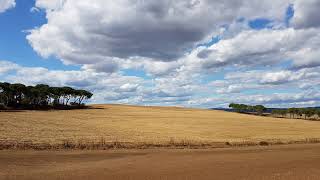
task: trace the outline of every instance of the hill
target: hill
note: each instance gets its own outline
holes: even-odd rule
[[[191,109],[171,107],[146,107],[119,105],[93,105],[90,109],[58,111],[30,111],[8,112],[0,112],[0,142],[4,143],[13,142],[19,143],[23,142],[32,143],[39,143],[58,144],[67,141],[73,142],[86,141],[86,142],[103,140],[105,142],[116,142],[147,143],[158,144],[172,142],[203,142],[201,143],[226,142],[249,142],[272,141],[277,142],[302,141],[309,139],[320,138],[320,122],[288,119],[279,119],[268,117],[253,116],[249,115],[215,110],[209,110]]]

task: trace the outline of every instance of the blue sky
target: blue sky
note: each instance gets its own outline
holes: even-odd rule
[[[32,1],[18,0],[0,0],[0,7],[0,81],[30,84],[44,83],[59,86],[67,85],[87,89],[95,93],[91,103],[115,103],[202,107],[225,107],[232,102],[255,104],[262,104],[273,107],[286,106],[320,106],[319,97],[319,48],[320,21],[312,17],[317,13],[312,10],[320,4],[316,1],[304,2],[300,0],[286,0],[279,2],[243,0],[238,4],[201,0],[197,1],[183,0],[175,2],[170,1],[130,2],[119,2],[96,0],[91,2],[70,0],[36,0]],[[220,6],[227,7],[230,11],[223,9],[215,9]]]
[[[36,27],[39,27],[47,22],[45,12],[41,11],[32,13],[31,9],[35,4],[35,0],[17,0],[15,8],[13,8],[0,15],[0,24],[3,24],[0,35],[1,42],[0,43],[0,55],[1,59],[7,59],[11,61],[24,66],[45,67],[49,69],[63,69],[67,70],[74,69],[79,69],[79,67],[71,66],[66,66],[59,60],[55,58],[44,59],[37,54],[31,47],[26,39],[27,31]]]

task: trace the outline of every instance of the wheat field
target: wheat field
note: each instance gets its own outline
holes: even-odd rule
[[[158,143],[167,142],[173,139],[177,141],[181,141],[185,140],[197,142],[233,142],[273,140],[286,141],[291,141],[302,140],[312,138],[320,138],[320,122],[289,119],[280,119],[226,112],[222,111],[191,109],[171,107],[145,107],[121,105],[93,105],[91,109],[63,111],[32,111],[10,112],[0,112],[0,141],[30,142],[37,143],[47,143],[51,144],[60,143],[65,140],[77,141],[82,140],[98,140],[102,138],[108,142],[135,142]]]

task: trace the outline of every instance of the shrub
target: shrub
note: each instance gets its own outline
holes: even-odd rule
[[[259,145],[262,146],[268,146],[269,144],[269,143],[265,141],[263,141],[259,142]]]

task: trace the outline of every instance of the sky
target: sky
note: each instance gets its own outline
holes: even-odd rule
[[[208,108],[227,107],[229,103],[262,104],[269,107],[301,107],[320,106],[320,19],[318,15],[320,0],[283,0],[279,1],[261,0],[148,0],[116,0],[0,0],[0,82],[21,83],[28,85],[45,84],[53,86],[68,86],[91,91],[94,95],[89,103],[106,103],[173,106]]]

